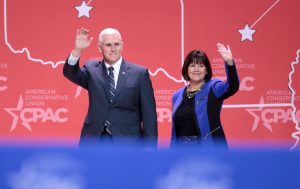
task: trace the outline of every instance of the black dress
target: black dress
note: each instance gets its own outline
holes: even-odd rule
[[[194,104],[195,98],[195,94],[199,91],[193,91],[188,93],[190,93],[192,97],[190,98],[187,97],[186,92],[186,88],[183,94],[183,100],[179,107],[174,116],[175,126],[175,130],[177,138],[179,139],[186,140],[184,139],[190,140],[193,138],[199,140],[200,135],[200,131],[198,126],[197,123],[195,112],[195,102]]]

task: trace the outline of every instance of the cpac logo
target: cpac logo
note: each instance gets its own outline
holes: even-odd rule
[[[3,76],[0,76],[0,87],[0,91],[4,91],[7,90],[8,87],[5,85],[1,84],[2,83],[7,81],[7,77]]]
[[[171,122],[171,115],[172,113],[170,109],[166,108],[158,108],[156,109],[157,115],[157,121],[160,122]]]
[[[244,77],[240,82],[240,90],[243,91],[252,91],[256,88],[252,85],[251,86],[251,82],[255,81],[254,80],[254,78],[250,76],[246,76],[248,77]]]
[[[281,108],[267,108],[259,107],[257,108],[250,108],[246,109],[247,112],[251,114],[254,118],[254,124],[253,122],[252,132],[254,132],[258,127],[260,120],[262,121],[264,127],[270,131],[271,132],[273,132],[272,125],[272,124],[283,123],[292,122],[293,120],[293,110],[290,108],[286,110]],[[299,123],[300,119],[300,111],[298,110],[295,114],[296,119]],[[264,104],[264,100],[263,97],[261,97],[260,104]]]
[[[62,114],[67,114],[68,110],[64,108],[59,108],[56,110],[51,109],[53,108],[45,108],[47,109],[39,108],[23,108],[24,101],[23,100],[22,96],[20,96],[18,103],[16,108],[4,108],[6,112],[7,112],[13,117],[13,121],[11,126],[10,131],[12,131],[16,128],[19,119],[24,127],[31,132],[32,131],[30,123],[43,122],[41,123],[48,122],[57,122],[61,123],[69,121],[67,120],[69,119]]]
[[[253,91],[255,88],[253,84],[254,80],[255,80],[254,77],[248,76],[245,77],[241,79],[240,80],[240,85],[239,90],[242,91]],[[216,77],[222,80],[225,81],[227,78],[223,76],[218,76]]]

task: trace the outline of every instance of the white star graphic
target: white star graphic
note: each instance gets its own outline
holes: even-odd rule
[[[237,30],[239,31],[239,32],[242,36],[241,41],[248,40],[253,41],[252,35],[257,31],[252,29],[247,25],[249,24],[246,24],[244,28],[244,29]]]
[[[89,18],[90,18],[90,16],[89,12],[93,7],[87,5],[85,1],[84,0],[80,6],[76,6],[75,9],[77,9],[78,13],[78,18],[83,17],[81,16],[85,16]]]
[[[262,112],[263,108],[264,107],[257,107],[259,108],[244,109],[254,117],[254,121],[253,126],[251,132],[254,132],[257,128],[259,124],[260,119],[260,115],[259,117],[256,113],[253,112]],[[270,124],[266,123],[263,123],[264,127],[268,129],[271,133],[272,132],[272,128]],[[264,100],[263,97],[261,97],[260,102],[260,104],[264,104]]]
[[[16,111],[20,111],[22,109],[23,105],[23,99],[21,95],[20,97],[16,108],[4,108],[6,112],[8,112],[13,118],[13,120],[10,131],[12,131],[16,128],[19,118],[19,116],[13,112]],[[31,132],[32,130],[29,124],[27,123],[22,123],[26,129],[27,129]]]

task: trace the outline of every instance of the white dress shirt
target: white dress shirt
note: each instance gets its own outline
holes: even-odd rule
[[[118,78],[118,77],[121,65],[122,60],[122,56],[117,62],[112,65],[109,64],[104,61],[105,65],[107,69],[107,74],[109,74],[108,67],[112,66],[114,68],[113,73],[114,73],[115,87],[116,89]],[[71,53],[68,59],[68,64],[74,66],[78,61],[80,57],[74,57]]]

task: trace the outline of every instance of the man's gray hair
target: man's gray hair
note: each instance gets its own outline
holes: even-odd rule
[[[99,35],[98,39],[101,44],[103,41],[103,39],[104,35],[113,35],[115,34],[119,36],[122,42],[122,38],[121,35],[119,31],[113,28],[107,28],[103,29],[99,34]]]

